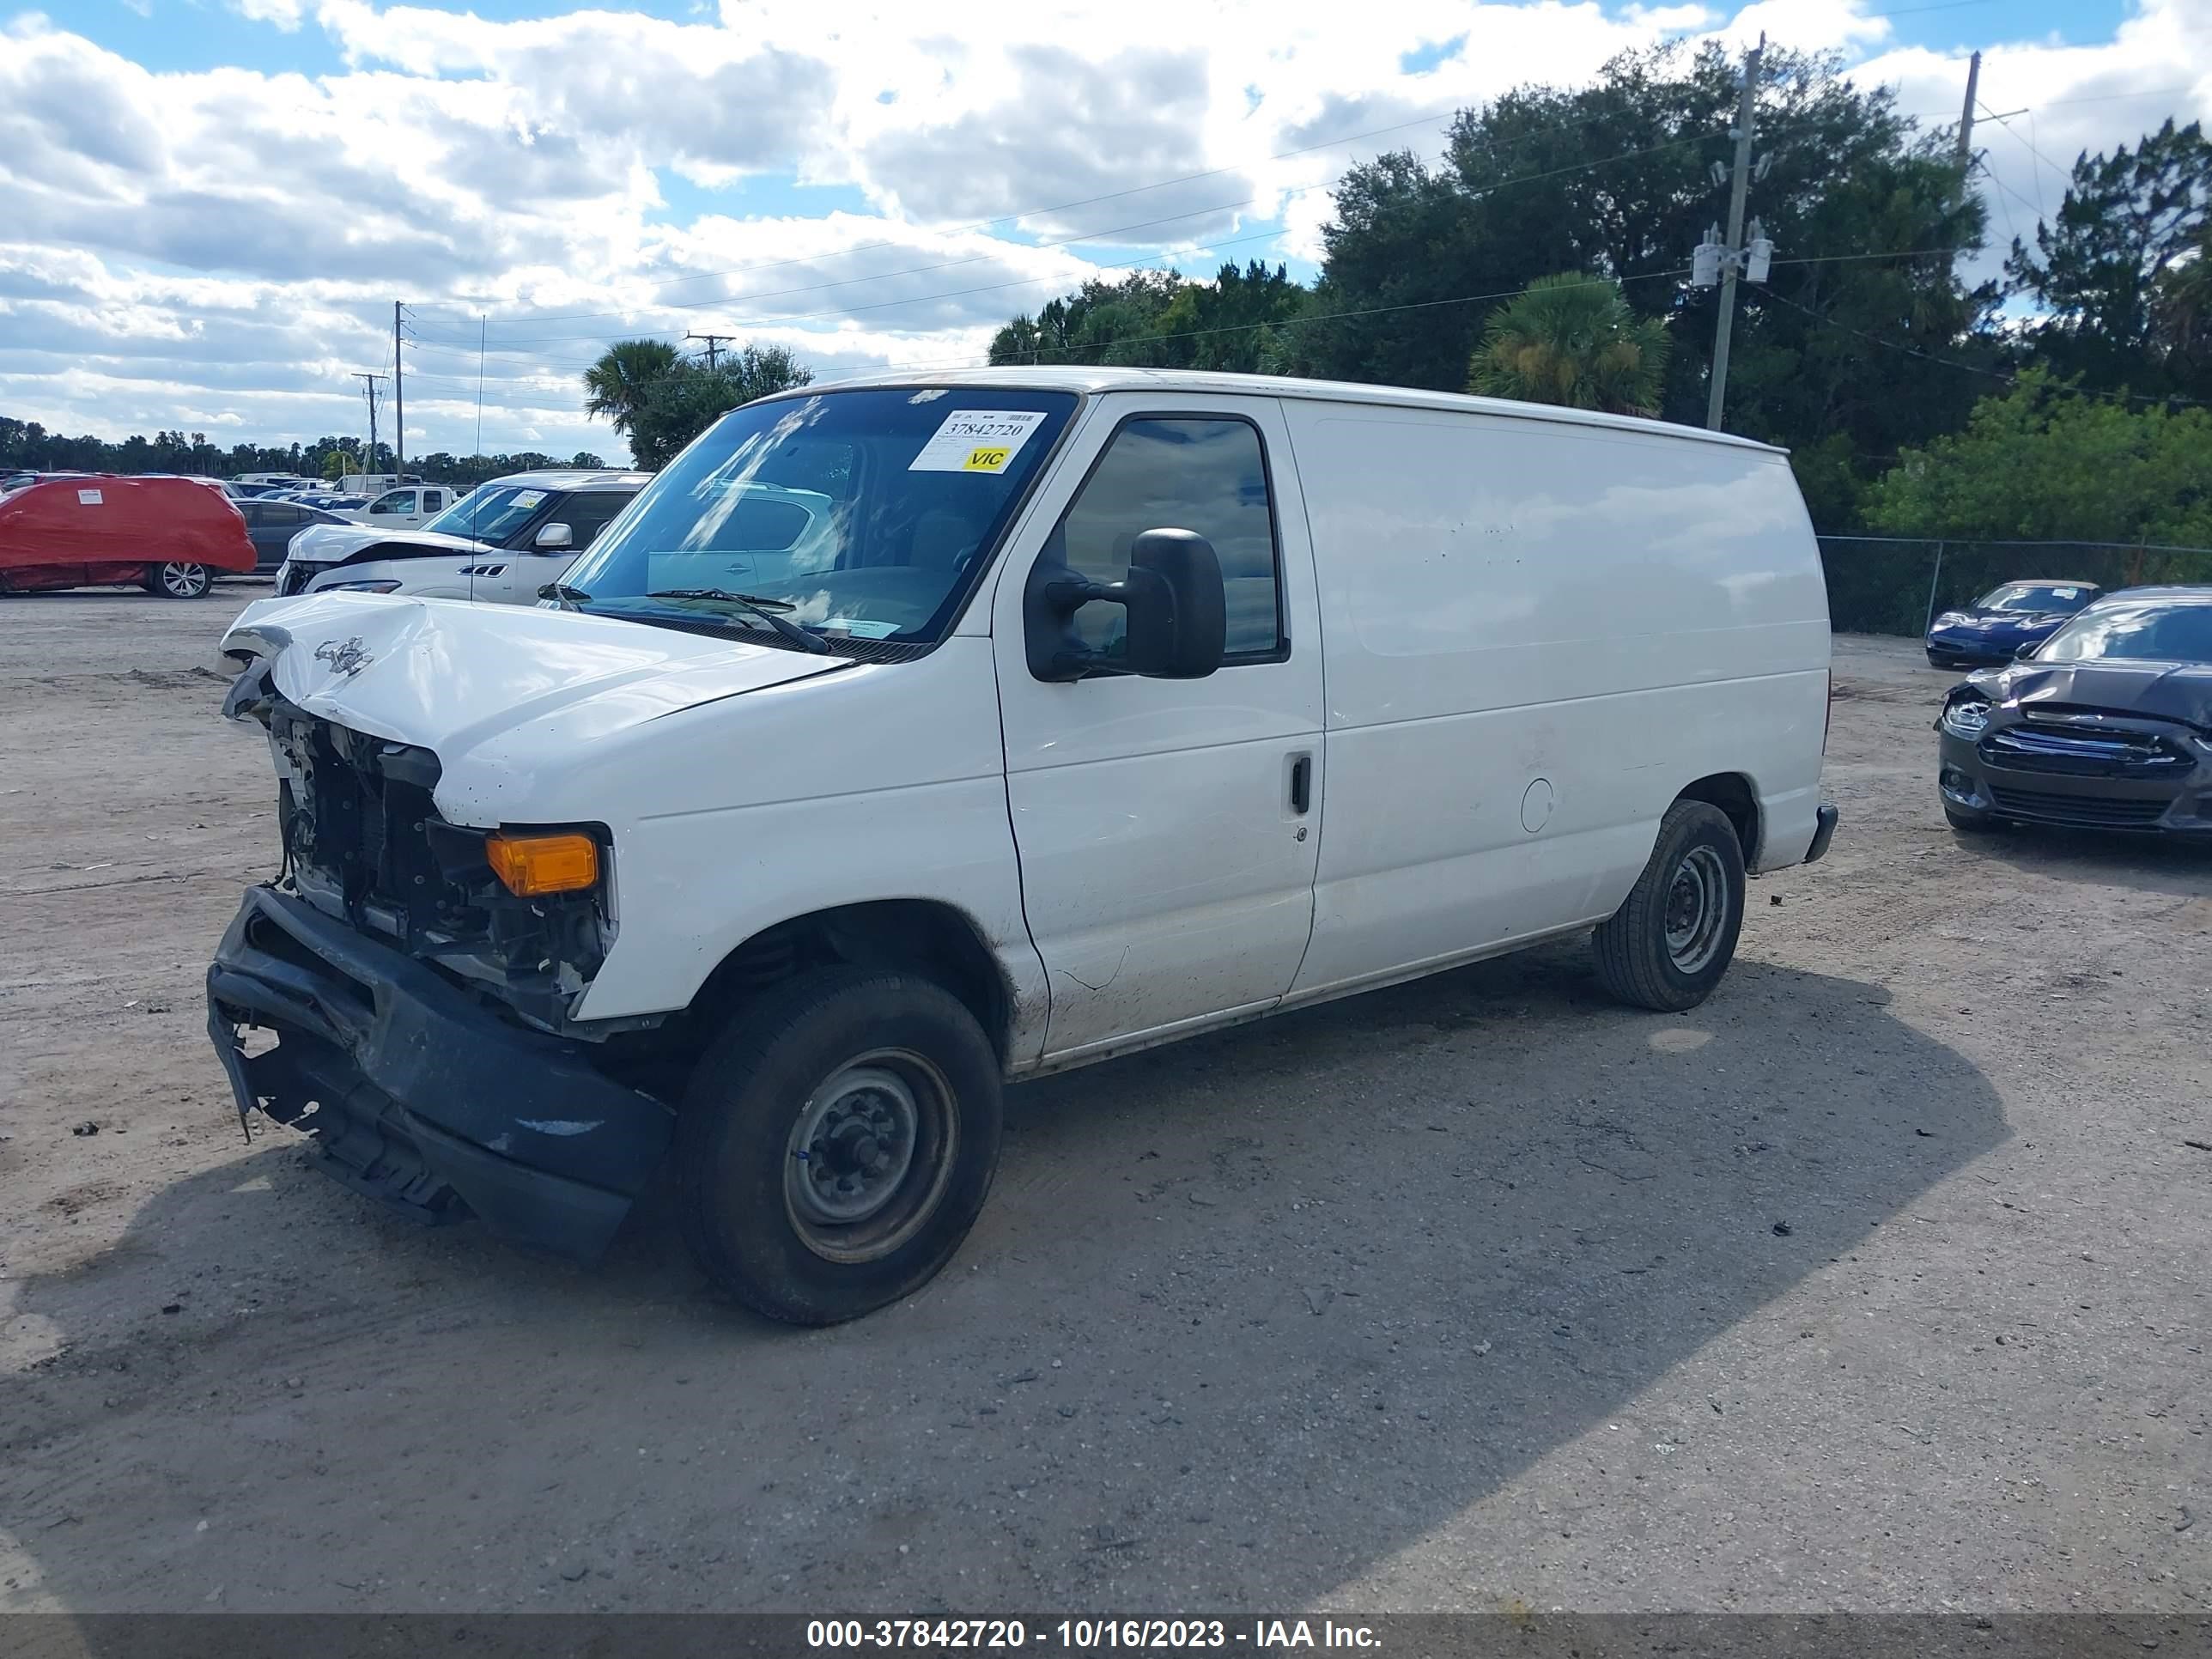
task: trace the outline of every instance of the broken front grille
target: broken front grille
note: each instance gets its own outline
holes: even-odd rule
[[[447,831],[432,801],[440,769],[435,756],[426,749],[378,739],[295,711],[280,709],[271,713],[270,733],[288,766],[280,798],[280,823],[288,866],[301,895],[364,930],[406,944],[418,935],[469,928],[468,895],[451,884],[432,849],[432,824]]]
[[[2193,757],[2170,738],[2151,732],[2033,720],[1990,732],[1978,744],[1984,759],[1992,764],[2011,769],[2080,776],[2163,778],[2180,776],[2194,767]]]
[[[369,736],[310,715],[278,698],[267,717],[282,775],[279,811],[287,882],[300,896],[368,935],[380,937],[457,981],[483,989],[535,1024],[557,1030],[603,961],[613,933],[597,890],[520,899],[499,883],[485,856],[486,831],[447,823],[434,804],[440,763],[429,750]]]

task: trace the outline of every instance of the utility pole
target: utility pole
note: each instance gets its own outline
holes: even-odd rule
[[[1960,181],[1960,204],[1963,208],[1970,192],[1969,182],[1973,158],[1972,142],[1978,98],[1978,75],[1983,54],[1977,50],[1971,54],[1963,107],[1954,151]],[[1953,274],[1954,256],[1946,252],[1944,272],[1947,289]]]
[[[1971,53],[1961,121],[1956,142],[1955,155],[1963,170],[1972,159],[1972,138],[1978,99],[1978,74],[1982,60],[1982,52],[1976,51]]]
[[[368,449],[363,465],[364,473],[373,475],[375,471],[375,452],[377,445],[376,384],[391,377],[357,371],[355,377],[364,380],[368,413]]]
[[[705,356],[709,372],[713,372],[716,366],[719,349],[722,342],[734,338],[734,337],[714,334],[695,334],[686,333],[686,340],[701,340],[705,342]]]
[[[393,331],[394,368],[393,375],[395,416],[395,476],[404,476],[404,373],[401,348],[401,302],[395,301]]]
[[[1732,185],[1727,232],[1727,246],[1730,251],[1742,248],[1744,221],[1751,168],[1755,100],[1765,39],[1763,32],[1758,45],[1747,55],[1736,130]],[[1706,426],[1716,430],[1722,428],[1739,264],[1733,257],[1725,262],[1721,282],[1719,311],[1713,356]]]

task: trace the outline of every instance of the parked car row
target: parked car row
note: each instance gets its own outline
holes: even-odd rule
[[[13,474],[0,476],[0,496],[23,498],[0,522],[0,592],[137,584],[175,598],[203,595],[218,574],[274,573],[285,593],[334,587],[512,603],[533,603],[641,488],[649,475],[612,471],[562,471],[516,475],[494,481],[459,500],[449,485],[408,485],[371,500],[283,492],[245,495],[226,481],[157,475]],[[165,513],[162,504],[204,509],[210,501],[227,503],[241,526],[252,562],[240,563],[235,545],[211,553],[203,541],[209,514],[203,510]],[[129,508],[127,532],[85,512],[65,512],[67,491],[81,489]],[[74,544],[72,526],[82,528],[93,539]],[[359,500],[358,509],[325,504]]]

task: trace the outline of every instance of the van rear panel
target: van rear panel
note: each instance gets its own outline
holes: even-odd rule
[[[1651,850],[1660,816],[1686,786],[1716,775],[1741,777],[1758,802],[1762,826],[1747,860],[1768,869],[1802,860],[1814,834],[1829,653],[1826,592],[1811,527],[1784,456],[1739,443],[1506,415],[1285,400],[1322,596],[1328,778],[1314,942],[1297,990],[1318,991],[1397,964],[1439,958],[1603,918],[1617,908]]]

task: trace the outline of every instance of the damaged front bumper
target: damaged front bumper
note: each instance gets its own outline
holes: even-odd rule
[[[208,971],[209,1030],[244,1117],[254,1109],[315,1137],[325,1170],[348,1185],[434,1222],[477,1216],[502,1237],[581,1261],[600,1255],[667,1149],[674,1121],[670,1108],[596,1070],[586,1045],[520,1028],[420,963],[275,890],[250,888]],[[256,1026],[276,1035],[275,1048],[248,1054],[242,1032]]]

